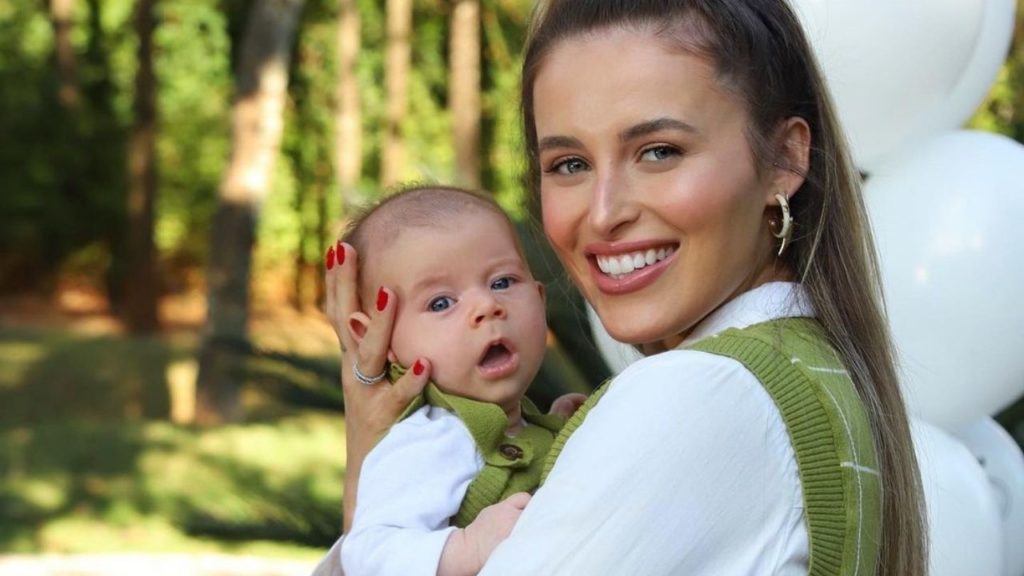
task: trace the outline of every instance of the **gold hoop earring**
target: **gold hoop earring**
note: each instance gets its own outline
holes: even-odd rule
[[[769,221],[772,235],[781,241],[777,256],[781,257],[790,241],[792,236],[793,220],[791,216],[787,197],[783,194],[776,194],[775,197],[779,203],[782,215],[782,221],[780,225],[777,219],[773,218]],[[779,228],[778,233],[773,228]]]

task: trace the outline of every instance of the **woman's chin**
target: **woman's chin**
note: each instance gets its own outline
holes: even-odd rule
[[[652,319],[646,319],[633,315],[619,313],[604,315],[597,311],[606,332],[614,339],[620,342],[633,345],[644,345],[662,341],[673,335],[671,330]]]

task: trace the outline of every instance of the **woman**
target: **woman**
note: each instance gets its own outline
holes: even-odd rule
[[[537,9],[523,67],[522,108],[532,186],[549,242],[611,336],[637,346],[646,356],[619,375],[581,410],[545,482],[481,574],[924,574],[926,561],[921,489],[882,308],[874,251],[856,178],[824,84],[797,20],[783,0],[551,0]],[[354,506],[354,486],[362,456],[423,382],[411,376],[392,387],[365,387],[344,375],[350,439],[345,511]],[[385,289],[368,336],[354,356],[363,373],[382,372],[395,301]],[[329,315],[338,320],[357,308],[352,248],[340,250],[353,263],[329,274]],[[356,347],[334,320],[344,348]]]

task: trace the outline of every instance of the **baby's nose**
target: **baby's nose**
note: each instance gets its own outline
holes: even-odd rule
[[[473,325],[479,325],[489,319],[504,319],[506,315],[505,307],[493,297],[487,297],[481,301],[480,305],[475,309],[473,317]]]

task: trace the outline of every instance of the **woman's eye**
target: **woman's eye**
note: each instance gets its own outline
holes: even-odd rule
[[[502,277],[495,280],[491,283],[491,290],[506,290],[514,284],[515,280],[510,277]]]
[[[642,151],[641,160],[646,161],[659,161],[664,160],[670,157],[680,155],[680,151],[673,147],[665,145],[655,146]]]
[[[581,158],[568,158],[555,163],[549,170],[549,172],[564,175],[574,175],[587,169],[587,165]]]
[[[428,309],[432,312],[441,312],[447,310],[455,303],[454,299],[448,296],[442,296],[432,299],[428,304]]]

